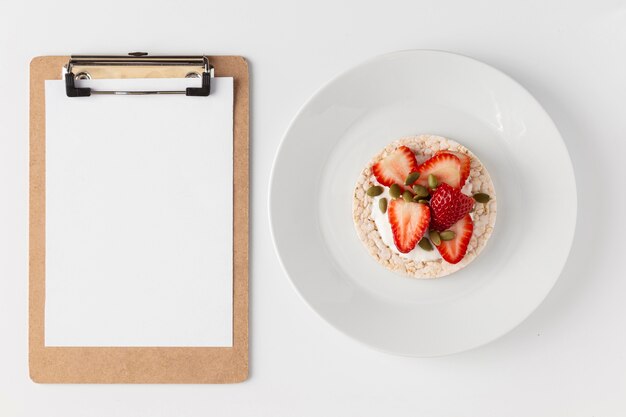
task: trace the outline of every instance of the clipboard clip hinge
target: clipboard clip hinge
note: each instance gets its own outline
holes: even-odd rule
[[[149,56],[144,52],[132,52],[125,56],[102,55],[100,56],[72,55],[66,67],[65,80],[66,96],[71,97],[86,97],[97,94],[118,95],[160,95],[183,94],[187,96],[209,96],[211,91],[211,79],[213,75],[213,68],[206,56]],[[156,78],[173,78],[181,76],[187,78],[201,78],[201,87],[188,87],[184,90],[145,90],[141,91],[129,90],[95,90],[91,88],[76,86],[75,79],[92,79],[92,71],[100,75],[96,78],[117,78],[123,70],[133,66],[138,67],[158,67],[166,74]],[[154,74],[148,78],[155,78]],[[135,74],[134,78],[140,78]]]
[[[73,73],[65,73],[65,79],[66,95],[69,97],[84,97],[91,96],[91,88],[79,88],[75,86],[75,77]]]

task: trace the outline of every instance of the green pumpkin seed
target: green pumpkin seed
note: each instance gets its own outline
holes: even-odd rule
[[[405,185],[411,185],[419,178],[420,174],[419,172],[411,172],[407,177],[405,181]]]
[[[431,174],[429,174],[428,180],[428,184],[431,189],[432,189],[436,188],[439,184],[439,182],[435,175]]]
[[[423,204],[429,204],[429,201],[428,200],[420,199],[416,202]]]
[[[379,208],[382,213],[385,214],[387,210],[387,199],[383,197],[379,201]]]
[[[490,197],[488,194],[484,193],[477,193],[473,195],[474,200],[477,202],[481,203],[485,203],[489,202],[491,198]]]
[[[384,190],[383,187],[379,186],[371,186],[366,192],[367,195],[373,197],[377,196],[383,193]]]
[[[433,249],[433,248],[430,242],[427,238],[425,238],[425,237],[421,239],[418,244],[423,250],[428,251],[432,251]]]
[[[456,235],[455,232],[454,232],[450,230],[447,230],[440,233],[440,237],[442,241],[449,241],[454,239]]]
[[[427,188],[421,185],[414,185],[413,188],[414,191],[417,196],[421,197],[425,197],[429,195],[429,192]]]
[[[402,196],[404,200],[404,201],[409,202],[413,202],[413,196],[411,192],[409,191],[404,191],[403,195]]]
[[[402,193],[402,191],[401,187],[397,184],[393,184],[390,186],[389,193],[390,197],[396,199],[394,198],[399,198]]]
[[[439,246],[441,243],[441,238],[439,234],[439,232],[432,230],[429,234],[430,239],[434,245]]]

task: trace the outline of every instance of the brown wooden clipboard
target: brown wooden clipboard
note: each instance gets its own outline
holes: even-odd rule
[[[46,56],[32,59],[30,70],[30,188],[29,233],[29,366],[31,380],[41,383],[233,383],[245,380],[248,374],[248,273],[249,95],[248,67],[244,58],[236,56],[207,56],[216,77],[227,76],[234,78],[233,185],[237,191],[233,197],[233,347],[48,347],[44,346],[45,322],[45,200],[46,190],[45,173],[46,129],[44,80],[61,80],[62,68],[69,62],[70,56]],[[173,76],[166,71],[156,74],[152,71],[144,75],[140,66],[115,69],[120,77],[156,77]]]

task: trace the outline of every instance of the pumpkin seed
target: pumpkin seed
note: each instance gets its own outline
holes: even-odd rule
[[[437,246],[439,246],[441,243],[441,238],[438,232],[433,230],[429,233],[430,240],[433,241],[431,242]]]
[[[404,200],[404,201],[408,202],[412,202],[413,200],[413,196],[411,192],[409,191],[404,191],[403,195],[402,196]]]
[[[429,204],[429,201],[428,200],[420,199],[416,202],[423,204]]]
[[[428,251],[432,251],[433,249],[433,248],[430,242],[427,238],[425,238],[425,237],[421,239],[418,244],[423,250]]]
[[[428,184],[431,189],[432,189],[436,188],[439,184],[439,182],[435,175],[431,174],[429,174],[428,180]]]
[[[491,198],[490,197],[488,194],[484,193],[477,193],[473,195],[474,200],[477,202],[481,203],[485,203],[489,202]]]
[[[389,193],[390,197],[396,199],[394,198],[399,198],[402,193],[402,191],[401,187],[397,184],[393,184],[390,186]]]
[[[383,197],[379,201],[379,208],[382,213],[385,214],[387,210],[387,199]]]
[[[415,191],[416,196],[423,197],[425,197],[429,195],[429,192],[427,188],[421,185],[414,185],[413,187],[414,193]]]
[[[377,196],[383,193],[384,190],[383,187],[374,185],[375,186],[371,186],[366,192],[367,195],[373,197]]]
[[[419,172],[411,172],[407,177],[405,181],[405,185],[411,185],[419,178],[420,174]]]
[[[454,239],[456,235],[454,231],[448,230],[447,230],[440,233],[440,237],[442,241],[449,241]]]

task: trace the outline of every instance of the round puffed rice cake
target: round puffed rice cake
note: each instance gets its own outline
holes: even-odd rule
[[[391,143],[371,159],[358,178],[353,197],[353,218],[357,233],[370,254],[379,263],[390,270],[405,276],[422,279],[437,278],[451,274],[470,264],[482,251],[491,235],[495,224],[497,208],[496,196],[492,181],[486,169],[475,155],[465,147],[454,141],[440,136],[428,135],[421,135],[402,138]],[[473,233],[465,256],[458,264],[451,264],[442,259],[418,261],[401,256],[395,247],[389,247],[383,240],[372,217],[373,198],[366,195],[366,190],[373,185],[379,185],[372,172],[372,166],[403,144],[414,152],[420,164],[441,150],[458,151],[471,157],[471,168],[469,177],[463,191],[473,194],[486,192],[492,199],[486,204],[477,203],[472,214],[474,226]],[[415,250],[422,250],[418,245]]]

